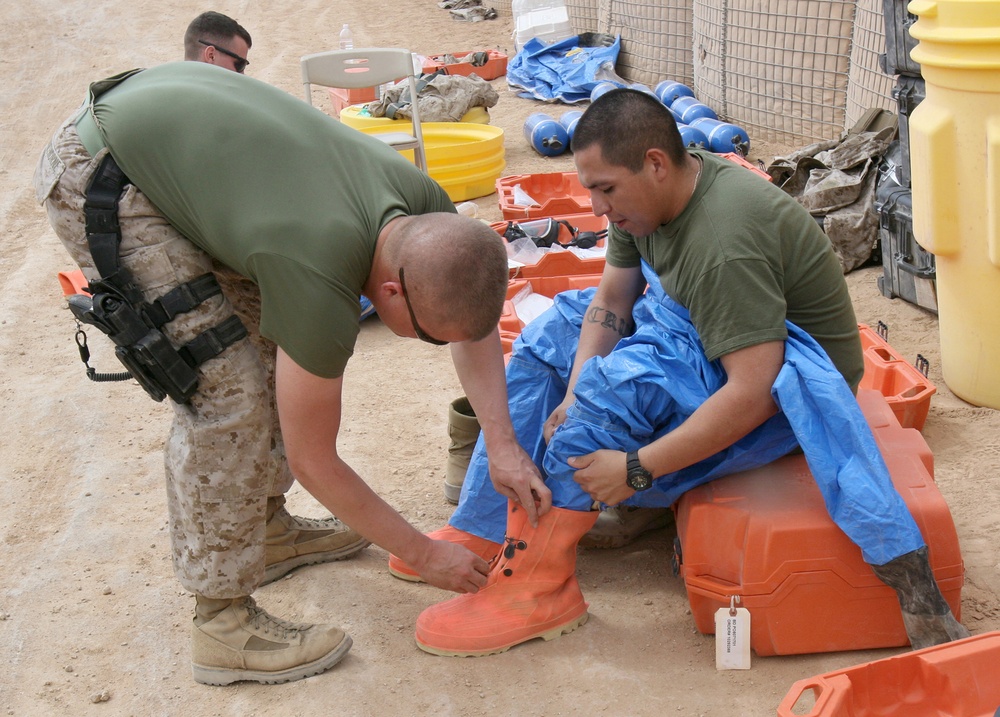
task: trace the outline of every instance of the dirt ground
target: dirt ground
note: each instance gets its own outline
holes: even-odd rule
[[[192,598],[177,583],[170,566],[160,450],[171,412],[129,384],[97,385],[86,380],[73,340],[74,328],[55,278],[69,263],[33,197],[31,177],[38,153],[58,124],[82,99],[88,82],[134,67],[181,59],[181,38],[188,21],[207,8],[237,17],[254,35],[249,74],[300,96],[298,57],[335,46],[342,22],[350,22],[357,45],[405,46],[424,54],[498,47],[513,56],[509,11],[496,21],[469,23],[454,20],[432,0],[301,0],[297,3],[221,2],[213,7],[185,0],[125,3],[36,0],[5,3],[0,38],[0,271],[4,298],[0,315],[0,402],[6,428],[0,447],[0,471],[5,499],[0,504],[0,649],[7,665],[0,676],[0,714],[32,717],[39,715],[657,715],[768,716],[797,679],[902,652],[891,650],[755,659],[749,672],[716,672],[713,639],[696,632],[681,580],[670,575],[670,531],[651,534],[624,550],[580,552],[578,572],[592,611],[588,625],[555,641],[524,644],[503,655],[474,659],[432,657],[416,648],[411,631],[421,609],[447,596],[436,588],[397,581],[386,572],[386,552],[374,546],[348,562],[302,569],[258,592],[259,603],[285,619],[337,622],[354,636],[354,649],[340,665],[320,676],[280,686],[240,684],[224,688],[200,686],[191,679],[188,651]],[[364,322],[356,356],[349,366],[341,452],[382,495],[422,530],[444,524],[452,509],[442,496],[447,404],[461,392],[447,350],[394,338],[376,318]],[[935,454],[937,482],[955,517],[967,571],[961,618],[974,634],[1000,629],[1000,570],[995,543],[1000,532],[1000,413],[967,405],[949,392],[940,375],[937,317],[907,303],[882,297],[875,284],[882,268],[869,266],[848,276],[860,322],[889,324],[891,344],[905,357],[926,356],[937,391],[923,432]],[[507,174],[569,170],[571,157],[543,159],[526,145],[521,129],[525,116],[544,107],[514,95],[501,77],[491,123],[506,129]],[[299,488],[289,500],[299,514],[320,515],[323,510]],[[476,200],[483,218],[500,219],[495,195]],[[752,154],[767,161],[785,149],[758,144]],[[113,359],[95,348],[95,365],[105,371]]]

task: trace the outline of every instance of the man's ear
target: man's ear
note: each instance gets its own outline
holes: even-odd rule
[[[376,291],[379,298],[383,300],[391,299],[402,294],[402,287],[398,279],[396,280],[386,280],[377,285]]]
[[[663,178],[676,170],[667,154],[658,148],[651,148],[646,151],[645,156],[646,163],[658,178]]]

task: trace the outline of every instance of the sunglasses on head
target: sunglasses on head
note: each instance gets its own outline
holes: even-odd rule
[[[549,248],[555,245],[566,248],[575,247],[582,249],[589,249],[597,245],[599,241],[607,236],[607,229],[596,232],[588,231],[580,231],[564,220],[557,220],[549,218],[525,222],[517,222],[509,221],[503,235],[509,243],[524,238],[530,238],[537,248]],[[564,243],[559,241],[560,226],[566,227],[572,239]]]
[[[447,345],[449,342],[434,338],[425,332],[418,322],[409,299],[404,278],[404,271],[401,266],[398,273],[401,292],[408,310],[412,325],[418,339],[427,343],[437,346]]]
[[[199,39],[198,42],[204,46],[211,47],[234,60],[234,68],[236,72],[242,74],[249,64],[249,60],[233,52],[213,43]]]

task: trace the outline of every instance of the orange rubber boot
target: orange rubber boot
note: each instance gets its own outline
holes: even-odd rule
[[[499,553],[501,547],[499,544],[447,525],[437,530],[426,534],[430,539],[445,540],[461,545],[489,562]],[[424,582],[417,572],[404,561],[391,553],[388,562],[389,571],[394,577],[413,582]]]
[[[433,654],[449,656],[479,656],[504,652],[514,645],[539,637],[550,641],[583,625],[589,619],[586,604],[575,574],[577,543],[594,524],[599,512],[553,508],[539,519],[538,528],[532,528],[527,519],[527,511],[509,502],[506,543],[492,568],[486,587],[474,594],[465,594],[427,608],[419,615],[416,625],[416,641],[420,648]]]

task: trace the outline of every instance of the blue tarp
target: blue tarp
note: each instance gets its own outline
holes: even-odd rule
[[[562,401],[575,352],[582,318],[595,289],[565,292],[557,296],[553,307],[526,327],[515,343],[507,374],[510,409],[518,439],[545,476],[556,506],[587,511],[593,500],[578,486],[565,459],[606,448],[628,451],[644,446],[678,426],[726,381],[720,361],[708,362],[686,310],[664,294],[654,274],[644,265],[651,286],[633,309],[637,332],[621,342],[607,357],[591,359],[584,368],[575,388],[576,401],[547,447],[542,437],[542,426],[552,410]],[[833,519],[862,550],[866,561],[877,566],[922,546],[924,541],[901,496],[895,489],[873,436],[850,389],[819,345],[805,332],[789,322],[784,364],[771,392],[782,411],[725,451],[656,481],[652,489],[635,494],[625,504],[648,507],[672,505],[686,490],[721,476],[766,465],[800,445]],[[466,477],[459,506],[449,523],[458,528],[500,543],[506,527],[506,499],[494,490],[489,478],[484,443],[480,437]]]
[[[578,35],[550,45],[544,44],[536,38],[529,39],[520,50],[510,61],[507,68],[507,81],[509,86],[522,90],[520,96],[551,102],[559,101],[570,104],[589,100],[592,89],[602,81],[614,81],[625,86],[625,82],[615,72],[614,68],[620,48],[620,37],[615,37],[612,44],[589,46],[580,44],[582,36]]]

